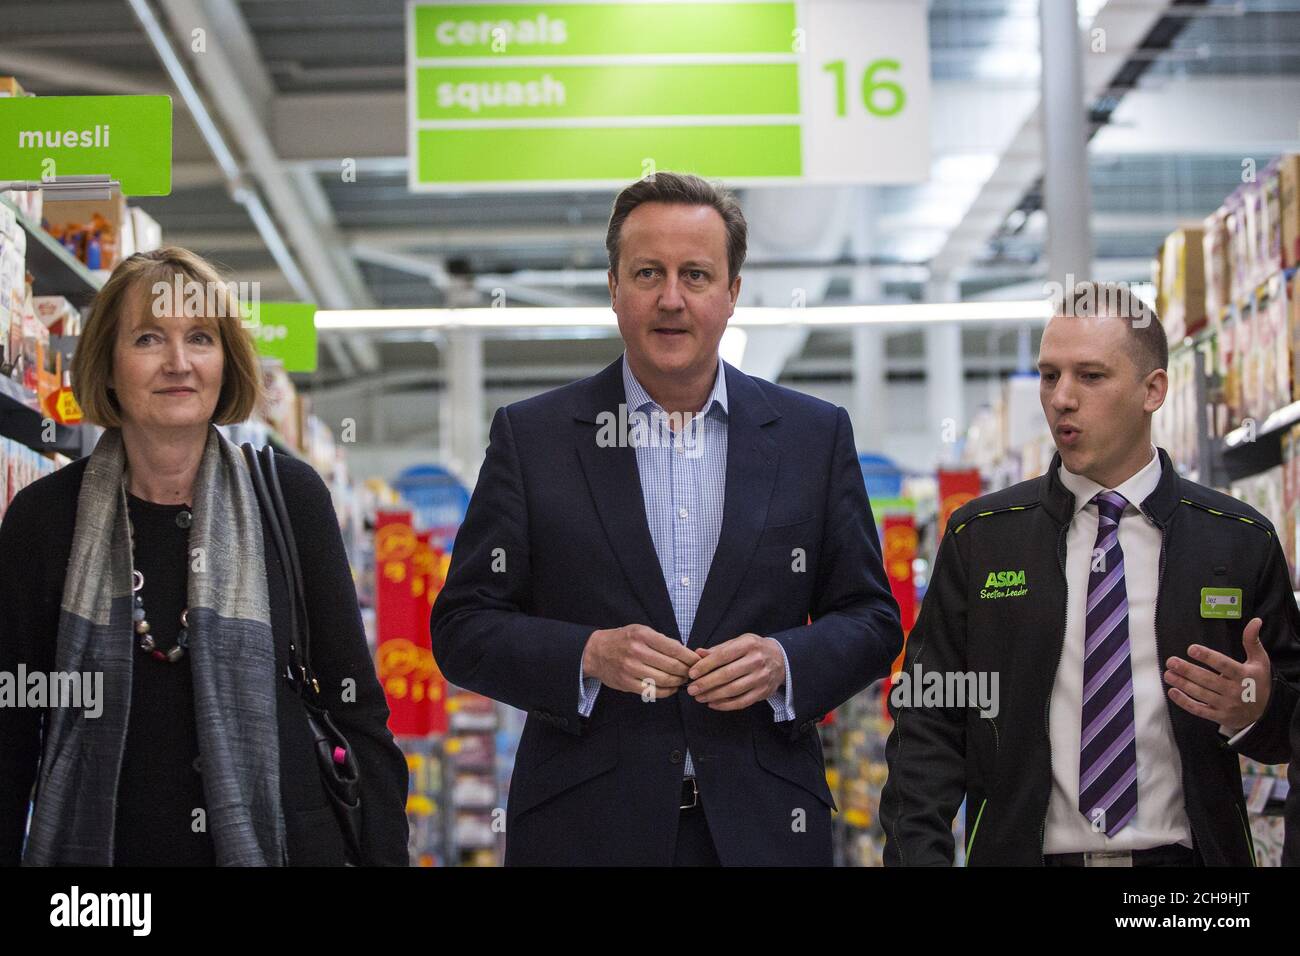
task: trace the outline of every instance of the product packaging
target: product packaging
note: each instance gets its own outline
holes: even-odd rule
[[[1291,388],[1290,397],[1292,401],[1300,400],[1300,271],[1297,271],[1292,278],[1288,296],[1288,324],[1291,358]]]
[[[133,237],[134,252],[148,252],[156,250],[162,246],[161,227],[149,214],[136,207],[129,207],[128,211]]]
[[[1225,311],[1231,295],[1230,261],[1228,245],[1227,212],[1222,207],[1203,222],[1203,255],[1205,286],[1205,308],[1210,325],[1216,332],[1221,329]]]
[[[1252,290],[1249,273],[1248,236],[1244,195],[1242,190],[1238,190],[1225,203],[1228,246],[1230,287],[1230,299],[1233,304],[1240,304]]]
[[[1158,276],[1157,311],[1160,315],[1170,342],[1177,343],[1187,336],[1196,334],[1206,324],[1206,287],[1204,263],[1204,228],[1200,226],[1188,226],[1177,229],[1166,238],[1159,252],[1160,266]]]
[[[1261,184],[1263,203],[1262,235],[1259,241],[1259,253],[1260,257],[1258,281],[1263,282],[1283,268],[1283,233],[1281,213],[1280,180],[1280,160],[1275,160],[1266,168]]]
[[[60,336],[75,336],[80,334],[81,324],[81,312],[62,296],[35,296],[33,302],[37,316],[48,329],[51,335]]]
[[[16,344],[21,338],[21,307],[26,288],[25,255],[26,235],[9,209],[0,204],[0,375],[10,375],[19,353]],[[12,332],[10,326],[15,322],[19,323],[18,332]]]
[[[1291,269],[1300,265],[1300,154],[1293,153],[1282,156],[1279,161],[1279,197],[1281,228],[1282,256],[1282,264],[1284,268]]]
[[[1243,188],[1246,225],[1246,286],[1242,291],[1243,295],[1250,295],[1268,274],[1268,227],[1266,195],[1263,182],[1255,182]]]
[[[26,285],[21,308],[19,364],[20,380],[25,388],[35,394],[40,383],[40,372],[45,354],[49,346],[49,331],[38,319],[34,308],[30,277]]]
[[[133,231],[124,198],[116,187],[108,200],[68,200],[46,201],[44,205],[43,227],[63,244],[68,251],[93,271],[110,272],[122,259],[134,253]]]

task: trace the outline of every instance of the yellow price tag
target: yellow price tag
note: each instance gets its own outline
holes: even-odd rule
[[[56,401],[56,407],[57,417],[65,424],[77,424],[83,419],[83,413],[71,389],[64,388],[59,391]]]

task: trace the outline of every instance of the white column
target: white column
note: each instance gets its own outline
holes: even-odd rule
[[[887,420],[886,335],[882,326],[859,325],[851,330],[852,382],[852,397],[849,409],[858,451],[885,453],[885,437]],[[875,304],[881,299],[880,283],[868,264],[871,255],[874,193],[872,188],[864,186],[856,189],[856,206],[850,234],[849,251],[858,264],[851,277],[851,299],[854,304]]]
[[[929,323],[924,326],[924,343],[926,362],[926,383],[928,426],[934,438],[935,458],[940,464],[955,461],[955,441],[961,437],[966,424],[964,410],[964,363],[961,328],[956,322]],[[939,276],[926,285],[927,302],[956,302],[960,296],[958,283]]]
[[[481,332],[472,328],[451,331],[447,338],[446,361],[447,383],[442,421],[444,434],[443,447],[450,451],[448,466],[471,489],[477,478],[486,446],[484,431],[483,344]]]
[[[1047,216],[1046,246],[1049,281],[1066,285],[1071,274],[1077,280],[1091,277],[1092,262],[1091,205],[1088,172],[1088,145],[1083,80],[1082,44],[1076,0],[1040,0],[1042,118],[1044,175],[1044,205]]]
[[[888,415],[886,372],[886,336],[881,326],[859,325],[852,328],[852,367],[853,381],[852,404],[849,410],[851,417],[857,449],[862,452],[885,453],[885,434]],[[861,302],[855,293],[854,302]]]

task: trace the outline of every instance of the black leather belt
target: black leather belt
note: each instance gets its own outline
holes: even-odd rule
[[[695,777],[685,777],[682,782],[681,795],[679,803],[679,810],[686,811],[698,807],[699,801],[698,785]]]
[[[1089,866],[1143,866],[1152,867],[1197,866],[1197,856],[1194,850],[1179,844],[1130,851],[1116,851],[1081,853],[1053,854],[1044,856],[1044,866],[1080,867]]]

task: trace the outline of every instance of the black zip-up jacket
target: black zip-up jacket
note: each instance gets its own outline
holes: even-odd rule
[[[1052,779],[1048,714],[1066,626],[1066,537],[1074,512],[1074,496],[1058,479],[1059,454],[1046,475],[977,499],[954,512],[941,543],[927,596],[906,648],[904,671],[986,672],[999,674],[997,716],[982,718],[978,707],[890,706],[896,723],[886,745],[889,773],[880,803],[887,865],[951,865],[955,851],[951,823],[966,796],[967,865],[1040,865]],[[1300,617],[1281,547],[1270,523],[1248,505],[1179,477],[1165,452],[1160,449],[1161,479],[1140,509],[1163,533],[1154,624],[1160,662],[1183,656],[1196,642],[1243,661],[1242,631],[1252,617],[1262,618],[1261,640],[1270,658],[1273,677],[1268,709],[1232,749],[1213,722],[1189,714],[1165,697],[1181,762],[1185,808],[1194,843],[1206,865],[1253,865],[1254,858],[1237,752],[1267,764],[1291,759],[1289,735],[1300,692]],[[1200,614],[1202,587],[1240,588],[1243,608],[1239,619],[1206,619]],[[1300,821],[1296,799],[1289,802],[1285,863],[1300,862]],[[1023,572],[1023,581],[1008,574],[1001,598],[981,597],[992,572]]]

